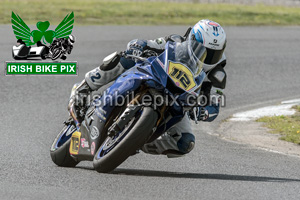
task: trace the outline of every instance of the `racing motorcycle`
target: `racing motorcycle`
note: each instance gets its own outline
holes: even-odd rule
[[[79,162],[84,160],[93,161],[93,166],[98,172],[105,173],[112,171],[129,157],[135,154],[145,144],[153,141],[181,120],[188,111],[195,110],[195,104],[191,104],[190,99],[196,99],[191,97],[197,97],[206,75],[202,68],[203,61],[206,55],[206,49],[199,43],[191,41],[185,41],[181,43],[168,42],[164,52],[160,55],[147,58],[131,55],[126,56],[140,60],[136,65],[122,74],[106,88],[99,98],[94,99],[91,104],[76,111],[74,104],[69,107],[70,119],[66,121],[64,127],[55,139],[51,147],[50,152],[53,162],[59,166],[70,167],[75,167]],[[129,103],[121,105],[119,100],[119,96],[128,98]],[[98,120],[98,125],[90,127],[94,120]],[[154,99],[160,100],[154,104]],[[144,96],[148,96],[145,103]],[[117,56],[116,52],[111,57]],[[149,102],[149,96],[152,97]]]

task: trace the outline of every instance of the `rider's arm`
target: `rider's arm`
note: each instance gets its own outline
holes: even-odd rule
[[[121,53],[119,54],[112,54],[103,59],[103,63],[99,66],[92,70],[86,73],[85,78],[85,80],[87,84],[92,90],[96,90],[117,78],[121,74],[128,69],[129,69],[135,65],[135,62],[130,58],[128,58]],[[125,55],[131,55],[140,56],[144,49],[147,45],[147,41],[145,40],[139,40],[135,39],[137,40],[133,40],[128,43],[127,48],[125,52]]]
[[[220,104],[221,103],[223,104],[225,99],[224,98],[222,89],[224,89],[226,85],[226,82],[227,76],[225,71],[224,68],[226,64],[226,59],[209,72],[208,76],[208,80],[206,88],[204,88],[204,90],[206,89],[206,93],[209,98],[209,104],[202,108],[201,109],[200,116],[199,116],[201,120],[210,122],[212,121],[218,116]]]
[[[134,66],[135,64],[134,60],[124,57],[119,55],[119,56],[111,58],[108,56],[104,59],[102,65],[88,72],[85,76],[85,80],[89,86],[93,90],[97,90],[102,86],[108,83],[116,78],[126,70]],[[164,49],[166,42],[166,38],[169,38],[169,36],[165,38],[158,38],[153,40],[147,40],[135,39],[131,41],[127,44],[127,48],[124,55],[130,55],[141,56],[145,50],[150,50],[154,51],[159,54],[164,51]]]
[[[223,94],[221,89],[216,88],[212,87],[211,90],[209,97],[209,104],[206,106],[199,109],[202,109],[202,116],[201,116],[200,117],[202,121],[205,121],[210,122],[214,120],[215,120],[219,113],[219,110],[221,102],[223,97],[222,94]],[[201,115],[201,112],[200,114]]]
[[[212,86],[212,83],[208,80],[203,83],[202,88],[202,94],[200,94],[205,96],[205,105],[203,105],[196,107],[196,117],[198,121],[203,121],[210,122],[214,120],[215,120],[219,113],[220,104],[223,103],[224,99],[223,92],[221,88],[217,88]],[[190,116],[193,121],[195,119],[193,111],[190,111]]]
[[[164,49],[166,42],[164,38],[156,38],[158,39],[151,40],[135,39],[131,41],[127,44],[127,47],[126,54],[128,54],[136,56],[142,56],[142,55],[146,50],[150,50],[155,52],[158,54],[162,53],[164,50]]]
[[[149,50],[152,50],[156,52],[157,53],[162,53],[164,51],[166,42],[165,38],[158,38],[154,40],[147,40],[147,45]]]
[[[147,45],[147,49],[155,51],[157,53],[161,53],[165,50],[165,46],[168,41],[177,42],[183,42],[184,40],[185,39],[181,36],[176,34],[172,34],[172,35],[167,36],[163,38],[163,37],[158,38],[153,40],[145,40]]]

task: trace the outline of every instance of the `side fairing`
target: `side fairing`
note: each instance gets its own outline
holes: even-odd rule
[[[131,94],[134,91],[138,89],[141,85],[143,83],[150,80],[154,80],[153,76],[151,72],[151,65],[146,65],[142,66],[138,65],[125,72],[109,87],[99,99],[95,99],[93,103],[97,111],[95,111],[97,115],[101,120],[105,122],[115,106],[119,106],[127,100],[126,96]]]

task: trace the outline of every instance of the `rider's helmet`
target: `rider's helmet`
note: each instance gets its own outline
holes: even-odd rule
[[[69,35],[68,39],[68,43],[69,45],[73,45],[75,42],[75,36],[73,35]]]
[[[204,62],[205,65],[213,65],[217,63],[221,60],[224,50],[226,46],[226,34],[223,28],[217,23],[213,21],[207,20],[209,19],[203,19],[205,20],[200,20],[192,29],[190,33],[189,38],[191,40],[195,40],[200,43],[202,43],[205,48],[206,46],[206,52],[207,54],[205,59]]]

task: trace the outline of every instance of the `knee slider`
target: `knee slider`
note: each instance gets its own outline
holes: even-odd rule
[[[177,144],[178,148],[181,153],[186,154],[190,152],[194,148],[195,142],[195,138],[193,134],[189,133],[182,133],[182,137],[178,140]]]
[[[114,52],[103,59],[103,63],[100,67],[101,70],[106,71],[113,70],[111,69],[115,68],[120,61],[121,57],[117,52]]]

